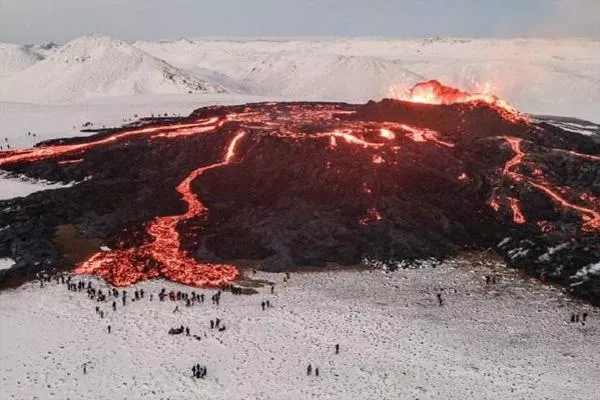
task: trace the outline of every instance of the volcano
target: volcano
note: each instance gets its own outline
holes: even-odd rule
[[[118,129],[103,130],[90,137],[48,141],[29,149],[0,153],[0,168],[11,173],[53,181],[80,182],[69,187],[0,202],[0,257],[11,256],[18,265],[0,272],[0,285],[70,264],[76,272],[99,275],[118,287],[157,277],[198,286],[219,286],[237,279],[236,260],[248,260],[268,271],[336,264],[355,265],[367,260],[393,261],[451,257],[462,251],[494,248],[512,264],[532,275],[564,285],[569,291],[598,305],[600,301],[600,278],[595,267],[600,259],[600,141],[594,137],[574,134],[543,122],[532,122],[509,104],[492,95],[472,95],[429,80],[401,96],[361,105],[311,102],[265,103],[200,108],[185,118],[145,119]],[[103,241],[105,249],[76,262],[66,260],[55,238],[56,228],[72,224],[81,236]]]

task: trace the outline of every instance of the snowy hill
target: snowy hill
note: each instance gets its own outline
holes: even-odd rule
[[[27,47],[6,43],[0,43],[0,79],[16,74],[30,67],[42,59],[42,56],[36,53],[31,51]]]
[[[407,40],[379,38],[293,39],[206,39],[126,43],[106,37],[83,37],[60,46],[49,43],[33,46],[0,45],[0,100],[49,104],[76,102],[92,97],[174,93],[180,94],[230,91],[234,93],[301,100],[328,100],[358,102],[390,96],[392,87],[403,90],[422,80],[437,79],[447,84],[471,91],[489,90],[513,103],[523,111],[536,114],[569,116],[600,122],[600,41],[588,39],[463,39],[441,38]]]
[[[255,94],[284,96],[295,99],[314,99],[348,101],[364,101],[390,96],[390,87],[395,85],[402,90],[423,79],[438,79],[446,83],[471,91],[480,91],[487,88],[515,104],[525,112],[574,116],[598,121],[600,98],[600,41],[582,39],[560,40],[524,39],[462,39],[440,38],[407,40],[343,38],[339,39],[307,40],[279,39],[249,40],[213,39],[148,42],[134,43],[136,47],[189,71],[199,68],[217,70]]]
[[[117,96],[153,93],[220,92],[226,91],[221,86],[205,82],[178,69],[161,60],[157,59],[130,45],[107,37],[82,37],[64,45],[36,64],[0,82],[0,100],[42,103],[62,103],[89,97],[106,96]]]

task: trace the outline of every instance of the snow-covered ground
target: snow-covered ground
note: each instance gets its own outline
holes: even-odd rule
[[[25,197],[35,192],[52,189],[67,187],[69,186],[59,183],[54,183],[36,180],[27,179],[19,177],[12,177],[4,175],[0,172],[0,200],[5,200],[17,197]]]
[[[257,273],[254,277],[276,282],[274,295],[266,285],[257,295],[234,296],[225,292],[218,307],[209,300],[214,291],[202,290],[208,302],[187,307],[182,302],[158,301],[157,294],[162,287],[189,292],[193,289],[162,281],[146,282],[127,289],[130,300],[135,289],[145,289],[145,299],[111,309],[112,298],[105,304],[88,299],[85,292],[69,292],[63,284],[50,283],[41,288],[35,282],[0,293],[0,391],[5,399],[305,399],[312,398],[343,399],[595,399],[600,391],[600,311],[568,300],[558,291],[507,273],[502,265],[464,261],[451,261],[434,268],[385,273],[381,271],[345,271],[293,274],[287,283],[282,282],[283,275]],[[206,379],[192,379],[191,368],[196,362],[209,368]],[[571,313],[589,313],[586,325],[569,322]],[[170,327],[189,326],[192,336],[167,334]],[[209,329],[209,320],[218,317],[226,327],[224,333]],[[484,276],[495,272],[502,276],[497,284],[486,285]],[[307,364],[320,368],[320,377],[306,376]],[[273,307],[262,312],[260,302],[269,299]],[[106,313],[103,320],[94,312],[97,305]],[[439,307],[436,294],[441,292],[444,305]],[[334,344],[340,344],[340,354],[334,354]],[[173,313],[176,303],[181,313]]]
[[[0,101],[23,102],[52,105],[76,102],[91,98],[155,94],[224,92],[301,100],[328,100],[358,102],[390,96],[392,86],[401,91],[419,81],[433,79],[471,91],[489,90],[512,102],[523,111],[537,114],[571,116],[600,122],[600,41],[592,39],[467,39],[446,38],[412,39],[371,38],[295,39],[203,39],[128,43],[108,37],[90,36],[75,39],[60,46],[52,45],[20,46],[0,42]]]
[[[0,270],[4,269],[8,269],[14,265],[15,263],[15,261],[13,259],[9,258],[0,258]]]
[[[163,115],[188,115],[194,110],[203,106],[219,104],[241,104],[249,102],[260,102],[268,99],[257,96],[230,94],[165,94],[161,95],[152,94],[146,95],[88,99],[69,104],[53,105],[40,105],[24,103],[0,102],[0,145],[6,150],[6,144],[10,145],[11,149],[31,147],[38,142],[51,139],[86,135],[82,130],[85,123],[90,122],[94,124],[88,128],[94,129],[106,127],[117,127],[144,117]],[[28,131],[36,136],[28,135]]]
[[[93,311],[97,303],[54,283],[41,287],[34,283],[0,293],[0,399],[191,399],[306,399],[594,399],[600,391],[600,311],[569,301],[558,291],[507,273],[504,266],[485,266],[463,261],[446,263],[434,269],[402,270],[394,273],[343,271],[294,275],[284,284],[280,275],[256,274],[277,284],[274,296],[266,286],[257,296],[234,296],[225,292],[219,307],[207,303],[189,308],[180,303],[181,313],[173,313],[173,302],[159,302],[155,294],[162,288],[188,291],[192,289],[160,280],[135,286],[155,295],[112,312],[110,304],[100,304],[106,314],[103,320]],[[116,126],[150,115],[184,115],[201,106],[287,99],[364,101],[389,95],[392,84],[403,88],[423,79],[439,79],[468,90],[479,90],[489,84],[492,90],[528,112],[578,117],[600,122],[600,42],[595,40],[323,39],[240,40],[212,39],[127,43],[104,37],[84,37],[61,46],[49,44],[32,46],[0,45],[0,144],[2,150],[29,147],[42,140],[79,135],[86,121],[94,128]],[[0,177],[0,200],[60,186]],[[598,125],[556,120],[575,131],[587,134],[598,131]],[[202,339],[167,335],[168,329],[183,324]],[[209,367],[205,380],[192,380],[190,367],[196,362]],[[503,276],[497,285],[486,285],[482,278],[493,268]],[[591,314],[586,325],[568,323],[571,312]],[[209,329],[209,319],[219,317],[228,329],[220,333]],[[306,377],[307,363],[320,368],[320,377]],[[275,307],[262,312],[260,302],[269,298]],[[443,288],[444,307],[437,306],[436,294]],[[11,267],[13,260],[0,258],[0,269]],[[335,343],[341,344],[341,354],[332,354]]]

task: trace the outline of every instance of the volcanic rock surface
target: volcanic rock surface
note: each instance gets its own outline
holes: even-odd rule
[[[217,286],[233,280],[238,274],[234,260],[252,260],[269,271],[331,263],[354,265],[366,260],[388,261],[452,256],[463,250],[493,248],[527,273],[568,286],[573,293],[600,304],[600,271],[594,265],[600,261],[600,144],[597,139],[567,132],[544,123],[532,123],[505,104],[478,98],[462,98],[457,101],[428,104],[390,99],[359,105],[336,103],[267,103],[202,108],[182,119],[146,120],[90,137],[49,141],[27,150],[0,153],[0,169],[45,180],[80,183],[67,188],[36,193],[29,196],[0,202],[0,257],[9,256],[18,262],[12,269],[0,271],[0,286],[69,264],[54,238],[57,226],[74,225],[82,236],[102,240],[108,248],[74,265],[76,271],[100,275],[118,286],[158,276],[198,286]]]

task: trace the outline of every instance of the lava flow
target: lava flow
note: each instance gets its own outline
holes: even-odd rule
[[[245,136],[245,132],[238,132],[228,145],[223,161],[196,169],[176,188],[187,205],[187,210],[183,215],[161,217],[152,222],[146,231],[154,238],[151,242],[138,248],[111,251],[98,253],[76,269],[77,273],[101,276],[116,286],[124,286],[159,276],[163,276],[171,280],[195,286],[218,286],[231,281],[237,277],[239,271],[233,265],[221,264],[200,263],[180,248],[180,239],[177,225],[183,221],[205,216],[206,208],[191,191],[191,182],[208,170],[222,167],[229,164],[235,156],[236,147],[240,140]]]
[[[512,106],[492,95],[474,95],[430,81],[419,84],[399,98],[358,105],[339,103],[265,103],[200,108],[184,119],[150,121],[150,125],[104,131],[92,137],[51,141],[31,149],[0,153],[0,168],[12,173],[48,180],[79,183],[44,196],[37,195],[0,202],[0,257],[9,256],[17,260],[19,267],[0,271],[0,285],[14,274],[32,274],[43,266],[62,266],[65,262],[53,235],[56,225],[73,225],[86,237],[101,239],[114,250],[102,251],[76,261],[76,272],[102,276],[112,284],[122,286],[158,276],[196,286],[221,286],[240,275],[232,260],[255,260],[256,265],[274,271],[332,263],[355,265],[365,258],[384,260],[450,256],[465,248],[485,249],[514,234],[541,249],[567,242],[581,246],[559,264],[565,267],[556,276],[567,281],[567,273],[600,255],[597,233],[600,229],[600,200],[593,179],[600,171],[598,160],[599,146],[592,139],[582,136],[569,146],[570,133],[525,120]],[[553,260],[533,251],[518,251],[527,269]],[[506,255],[524,245],[516,240],[497,250]]]
[[[559,194],[559,190],[552,185],[547,179],[546,180],[539,169],[536,176],[526,177],[514,170],[519,168],[527,154],[522,149],[522,139],[511,137],[501,137],[508,143],[515,154],[505,165],[503,169],[503,174],[509,177],[515,182],[524,183],[538,189],[547,195],[554,201],[564,208],[569,209],[579,214],[584,222],[582,226],[583,229],[593,231],[600,230],[600,212],[591,208],[581,206],[569,201]],[[522,214],[519,207],[519,200],[512,198],[508,198],[512,210],[515,223],[524,223],[525,219]],[[596,156],[590,156],[567,150],[555,150],[579,156],[592,160],[596,160]],[[576,192],[573,196],[581,200],[595,198],[587,193],[577,194]]]

